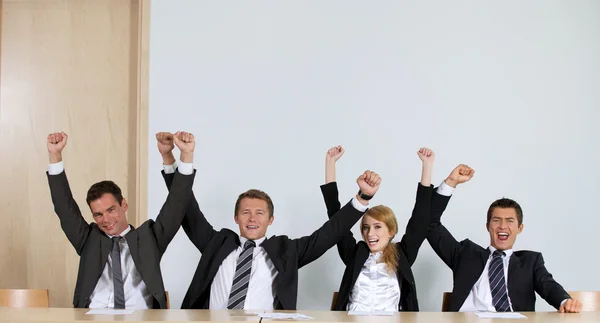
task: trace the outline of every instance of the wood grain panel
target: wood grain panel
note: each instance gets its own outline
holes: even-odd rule
[[[65,165],[75,197],[87,221],[93,221],[84,199],[90,185],[100,180],[111,179],[121,186],[132,207],[128,215],[131,224],[136,225],[140,216],[136,203],[144,199],[146,190],[139,187],[141,168],[146,169],[139,154],[147,153],[144,114],[147,109],[140,100],[141,95],[148,95],[138,88],[147,81],[140,78],[144,68],[139,60],[142,41],[139,37],[143,1],[108,0],[98,1],[76,0],[50,0],[26,1],[6,0],[2,2],[0,63],[0,147],[3,157],[0,161],[0,220],[4,225],[5,243],[0,244],[0,257],[9,261],[0,261],[0,288],[41,288],[50,290],[51,306],[71,307],[79,258],[61,230],[50,200],[45,171],[48,161],[45,140],[48,133],[63,130],[69,134],[69,142],[64,154]],[[139,149],[140,142],[144,142],[144,149]]]

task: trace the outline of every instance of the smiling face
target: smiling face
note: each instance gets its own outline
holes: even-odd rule
[[[523,217],[521,208],[515,201],[508,199],[501,199],[493,202],[488,211],[488,220],[486,224],[486,227],[490,235],[490,245],[499,250],[505,250],[512,249],[517,237],[523,230],[523,225],[522,221]]]
[[[88,191],[86,200],[92,212],[94,220],[100,229],[108,235],[113,236],[120,235],[128,226],[126,214],[128,207],[127,201],[123,197],[120,189],[113,181],[103,181],[93,184]]]
[[[109,236],[119,236],[128,226],[126,214],[128,207],[127,203],[124,198],[120,204],[112,194],[106,193],[98,199],[91,201],[90,206],[95,221],[99,228]]]
[[[363,239],[367,244],[372,253],[383,251],[385,248],[391,241],[397,231],[397,224],[395,216],[391,209],[383,205],[379,205],[368,210],[361,220],[361,232]]]
[[[272,224],[274,220],[273,211],[273,204],[270,198],[266,193],[259,190],[249,190],[239,196],[236,203],[234,219],[239,228],[241,236],[251,240],[256,240],[266,236],[267,227]]]

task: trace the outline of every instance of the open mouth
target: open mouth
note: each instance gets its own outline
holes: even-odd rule
[[[258,226],[253,225],[249,225],[245,227],[249,230],[253,230],[258,229]]]
[[[506,241],[508,239],[509,235],[508,233],[502,232],[500,233],[498,233],[497,236],[500,241]]]
[[[367,242],[370,247],[372,247],[376,245],[379,241],[379,239],[369,239]]]

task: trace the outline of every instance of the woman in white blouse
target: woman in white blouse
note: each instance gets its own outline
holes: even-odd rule
[[[415,261],[420,247],[427,235],[430,216],[433,191],[431,176],[434,159],[434,153],[430,149],[422,148],[417,153],[422,162],[422,176],[417,188],[416,202],[405,232],[400,242],[394,244],[392,240],[398,231],[396,217],[390,208],[383,205],[379,205],[369,209],[361,219],[361,232],[363,240],[357,243],[350,231],[337,245],[339,254],[346,267],[333,310],[346,311],[363,311],[367,312],[382,311],[419,311],[414,277],[410,268]],[[333,216],[341,207],[338,197],[338,191],[335,176],[335,163],[345,153],[341,145],[330,149],[326,156],[326,183],[321,188],[329,217]],[[362,198],[371,199],[362,193]]]

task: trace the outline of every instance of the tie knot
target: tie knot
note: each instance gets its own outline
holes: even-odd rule
[[[111,238],[113,241],[113,243],[117,243],[121,241],[120,240],[123,238],[120,236],[115,236]]]
[[[494,250],[493,256],[494,258],[498,257],[502,257],[505,256],[505,252],[497,250],[495,252]]]
[[[255,242],[252,240],[247,240],[244,245],[244,249],[247,249],[252,248],[256,246]]]

